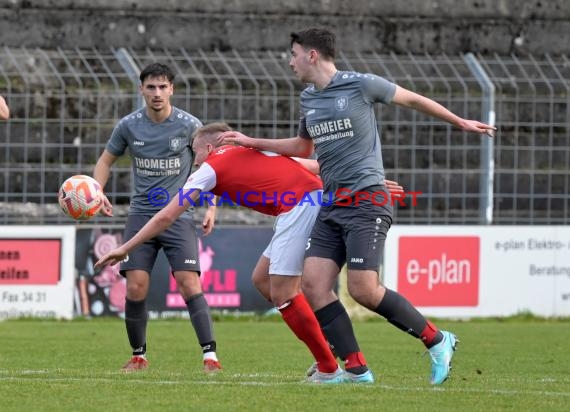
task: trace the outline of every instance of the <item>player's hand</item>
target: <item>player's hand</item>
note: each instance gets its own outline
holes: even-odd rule
[[[497,129],[496,127],[474,120],[463,119],[461,124],[461,128],[466,131],[481,134],[485,134],[491,137],[494,137],[494,133]]]
[[[403,188],[398,182],[385,179],[385,185],[387,189],[390,194],[401,194],[405,193]]]
[[[216,207],[208,207],[208,208],[205,213],[204,220],[203,218],[202,225],[203,235],[206,236],[210,234],[213,231],[215,224]]]
[[[111,251],[100,258],[94,265],[95,269],[100,269],[107,265],[114,265],[122,261],[127,258],[127,253],[122,246]]]
[[[252,147],[252,141],[256,139],[254,139],[236,131],[227,131],[229,132],[224,132],[219,135],[217,139],[217,145],[238,145],[248,147]]]
[[[103,205],[100,210],[99,214],[110,217],[114,216],[113,215],[113,207],[111,203],[108,199],[106,195],[103,194]]]

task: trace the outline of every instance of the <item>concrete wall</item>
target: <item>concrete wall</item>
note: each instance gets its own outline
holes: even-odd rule
[[[315,1],[297,0],[276,1],[264,0],[28,0],[0,0],[0,45],[13,47],[70,48],[125,46],[136,48],[157,47],[197,49],[288,49],[288,32],[309,26],[324,25],[333,29],[339,37],[339,47],[344,50],[408,53],[442,53],[455,54],[471,51],[485,54],[534,53],[568,54],[570,50],[570,5],[568,0],[511,1],[507,0],[319,0]]]

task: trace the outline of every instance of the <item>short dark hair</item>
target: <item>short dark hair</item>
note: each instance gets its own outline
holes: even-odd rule
[[[175,76],[171,69],[166,65],[159,63],[152,63],[145,67],[141,72],[139,77],[142,84],[147,78],[165,77],[171,84],[173,81]]]
[[[296,43],[303,47],[305,50],[310,49],[315,49],[327,60],[334,60],[336,52],[336,39],[334,33],[327,29],[321,28],[309,28],[297,32],[293,32],[290,34],[291,40],[291,46]]]

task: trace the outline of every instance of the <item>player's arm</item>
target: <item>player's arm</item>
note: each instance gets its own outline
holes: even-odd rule
[[[203,235],[206,236],[210,234],[214,227],[218,201],[218,197],[209,191],[213,189],[216,185],[217,177],[216,172],[208,162],[204,162],[188,179],[182,190],[196,190],[196,188],[200,189],[199,193],[203,193],[204,196],[200,196],[200,205],[202,205],[202,201],[206,202],[208,206],[202,224]]]
[[[217,208],[218,196],[213,196],[212,200],[209,204],[202,222],[202,228],[204,236],[209,235],[212,231],[214,227]]]
[[[10,111],[8,106],[3,96],[0,96],[0,119],[3,120],[7,120],[10,116]]]
[[[317,160],[313,159],[309,159],[296,157],[291,158],[300,164],[305,168],[315,175],[319,175],[320,173],[320,167]]]
[[[309,159],[294,157],[291,158],[296,161],[312,173],[319,176],[320,171],[320,167],[317,160],[313,159]],[[396,181],[385,179],[384,182],[385,186],[389,193],[394,194],[403,194],[404,190],[402,186]]]
[[[100,184],[102,189],[104,188],[107,182],[110,175],[111,168],[114,163],[119,157],[112,154],[106,149],[105,149],[98,159],[94,169],[93,176],[96,181]],[[112,216],[112,205],[106,196],[104,194],[103,202],[103,206],[101,209],[101,214],[108,216]]]
[[[113,265],[125,259],[129,252],[146,241],[157,236],[170,226],[188,207],[196,205],[196,201],[202,192],[198,189],[188,189],[181,194],[180,191],[166,207],[153,216],[153,218],[146,223],[137,234],[124,244],[101,257],[95,264],[95,268],[100,268],[109,264]]]
[[[264,151],[269,151],[291,157],[300,157],[305,158],[310,156],[313,152],[313,144],[311,139],[305,139],[298,136],[290,138],[274,139],[253,138],[236,131],[229,131],[220,134],[218,138],[218,144],[235,144]]]
[[[396,90],[392,102],[398,105],[416,110],[447,122],[463,130],[480,134],[487,134],[493,137],[493,131],[497,129],[493,126],[474,120],[470,120],[459,117],[440,104],[426,97],[396,85]]]

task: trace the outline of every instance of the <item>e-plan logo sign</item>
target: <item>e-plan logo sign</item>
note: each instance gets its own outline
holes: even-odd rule
[[[476,236],[402,236],[399,240],[398,271],[398,291],[411,301],[414,305],[427,307],[448,306],[477,306],[479,302],[479,280],[480,238]]]

